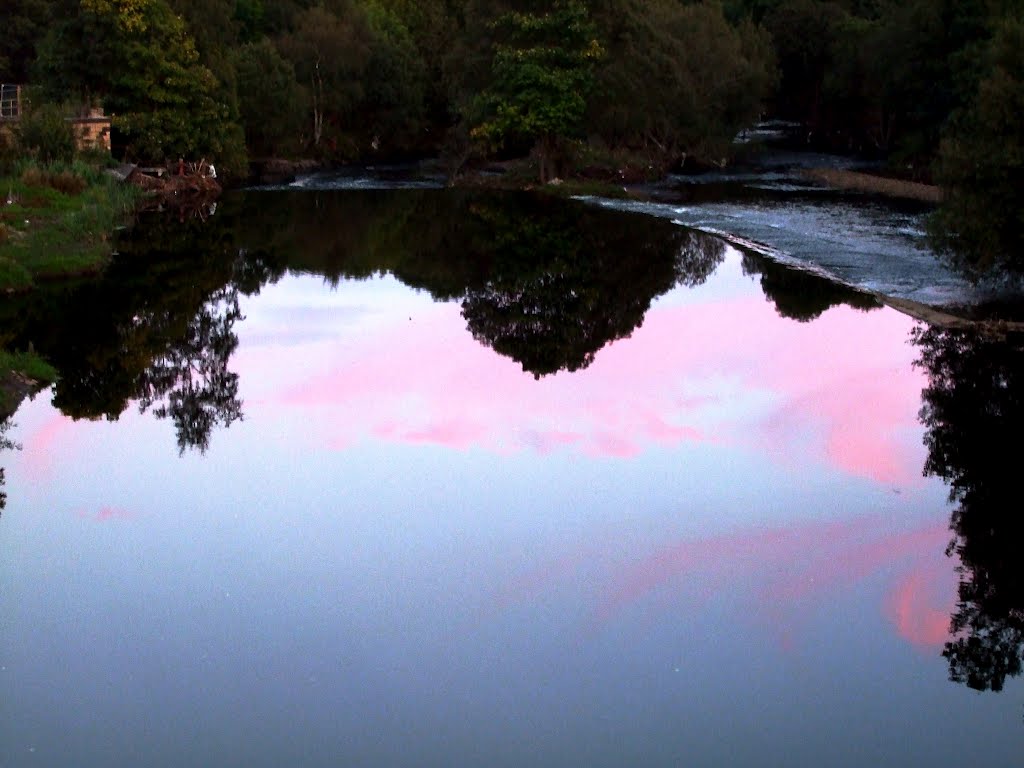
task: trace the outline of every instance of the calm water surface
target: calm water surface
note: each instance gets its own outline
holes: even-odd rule
[[[926,329],[868,297],[662,220],[573,203],[423,190],[262,192],[227,196],[213,217],[146,220],[120,244],[121,257],[101,280],[55,290],[41,306],[3,305],[11,348],[33,344],[61,370],[61,382],[22,406],[4,436],[22,447],[2,452],[7,498],[0,531],[0,766],[723,766],[1016,766],[1024,753],[1024,689],[1019,680],[1022,622],[1021,523],[1003,500],[1013,475],[1008,436],[1021,428],[1021,345]]]

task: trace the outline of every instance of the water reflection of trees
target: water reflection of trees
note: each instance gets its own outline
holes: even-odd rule
[[[228,361],[238,344],[233,325],[239,318],[239,293],[254,292],[268,280],[281,274],[256,257],[239,255],[232,228],[198,220],[182,222],[170,217],[149,217],[119,241],[120,255],[100,278],[30,297],[22,306],[15,343],[31,344],[58,369],[59,377],[53,389],[53,404],[71,418],[118,418],[132,402],[174,422],[180,449],[207,450],[214,425],[226,426],[241,417],[237,375],[228,371]]]
[[[175,425],[179,449],[195,448],[203,452],[209,447],[210,435],[214,425],[228,426],[242,417],[242,404],[238,397],[238,374],[228,371],[228,361],[239,343],[232,327],[241,316],[238,290],[231,284],[214,292],[190,321],[183,336],[154,357],[137,381],[139,406],[142,411],[152,408],[158,418],[171,418]]]
[[[8,450],[18,449],[21,447],[6,435],[13,425],[12,418],[9,416],[0,419],[0,452]],[[7,496],[5,489],[5,468],[0,467],[0,514],[6,508]]]
[[[537,377],[563,370],[576,371],[592,363],[597,352],[610,342],[629,335],[641,324],[652,300],[678,283],[701,284],[714,270],[723,257],[724,245],[718,240],[679,227],[651,229],[649,221],[634,216],[610,217],[604,212],[568,205],[549,215],[480,206],[473,213],[493,232],[489,257],[493,267],[482,285],[469,288],[462,299],[462,313],[475,339],[518,362]]]
[[[872,296],[810,272],[787,267],[751,251],[743,251],[742,270],[745,275],[756,275],[760,277],[760,285],[766,297],[775,303],[776,309],[780,316],[803,322],[807,322],[816,319],[827,310],[834,306],[845,304],[864,311],[880,308],[880,303]]]
[[[238,341],[233,327],[240,318],[239,300],[288,271],[321,275],[330,282],[388,274],[443,301],[459,301],[468,329],[479,342],[515,360],[535,376],[586,368],[606,344],[631,334],[643,321],[653,299],[678,285],[693,287],[703,284],[723,260],[723,242],[662,220],[533,195],[396,190],[369,192],[259,192],[230,196],[209,219],[148,216],[119,240],[119,257],[99,279],[51,289],[26,301],[0,306],[5,342],[25,349],[30,343],[60,371],[52,402],[73,418],[116,418],[132,403],[174,423],[179,447],[207,450],[212,430],[242,418],[238,376],[228,369]],[[862,295],[748,256],[743,268],[761,275],[762,286],[784,314],[808,320],[838,301],[868,306]]]
[[[291,268],[326,275],[331,282],[388,273],[440,300],[459,300],[470,332],[478,341],[513,359],[536,376],[587,367],[605,344],[630,334],[642,321],[653,299],[678,284],[697,286],[706,280],[722,260],[725,246],[720,240],[659,220],[531,195],[382,191],[315,195],[303,200],[294,195],[276,199],[273,207],[291,214],[288,223],[261,221],[269,239],[286,247]]]
[[[916,330],[914,340],[920,349],[919,364],[930,378],[923,395],[921,418],[927,430],[928,457],[924,473],[942,478],[949,484],[951,501],[956,505],[950,523],[954,536],[948,551],[960,557],[958,603],[951,621],[951,638],[943,652],[949,663],[951,679],[979,690],[1001,690],[1007,677],[1021,674],[1024,649],[1024,516],[1020,512],[1016,479],[1021,466],[1016,440],[1024,430],[1024,337],[989,339],[974,333],[930,328]]]

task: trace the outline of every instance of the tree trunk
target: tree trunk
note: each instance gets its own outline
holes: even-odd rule
[[[323,84],[319,66],[320,62],[318,58],[314,65],[313,84],[313,140],[314,146],[319,147],[322,134],[323,124],[323,113],[322,109],[323,93]]]

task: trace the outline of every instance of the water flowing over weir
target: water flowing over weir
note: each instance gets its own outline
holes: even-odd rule
[[[799,155],[778,153],[760,168],[689,176],[673,176],[658,185],[634,190],[639,199],[616,199],[592,196],[578,198],[586,203],[664,219],[723,238],[741,249],[751,250],[778,263],[815,274],[871,294],[935,306],[971,306],[993,298],[992,289],[976,287],[944,266],[927,245],[925,231],[928,208],[922,204],[891,201],[854,193],[841,193],[807,181],[799,174],[802,166],[850,166],[850,162],[827,155]],[[271,189],[334,190],[443,189],[444,178],[417,176],[411,167],[384,168],[306,175],[291,184]]]
[[[988,296],[946,268],[925,245],[924,213],[901,212],[880,204],[858,200],[854,202],[818,201],[808,198],[753,202],[724,202],[682,205],[673,203],[585,198],[586,202],[667,219],[721,237],[742,248],[748,248],[785,265],[813,272],[867,292],[933,305],[972,304]]]

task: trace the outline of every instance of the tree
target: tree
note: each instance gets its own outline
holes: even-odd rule
[[[213,427],[219,425],[226,428],[242,417],[242,404],[238,397],[239,375],[228,370],[228,363],[238,344],[233,324],[241,317],[238,289],[228,284],[214,293],[190,322],[182,338],[169,346],[148,365],[138,381],[140,411],[152,410],[157,418],[171,418],[175,425],[179,453],[193,447],[203,454],[209,447]]]
[[[745,275],[760,275],[760,285],[765,297],[773,302],[779,316],[802,322],[813,321],[835,305],[846,305],[865,312],[881,308],[881,304],[873,295],[853,289],[816,274],[784,265],[751,251],[744,251],[742,255],[742,270]]]
[[[845,18],[845,12],[837,3],[814,0],[782,0],[764,17],[764,24],[771,33],[777,53],[781,75],[780,91],[776,106],[781,116],[802,121],[817,131],[822,120],[822,93],[825,76],[832,63],[832,51],[836,41],[838,30]]]
[[[695,286],[705,281],[724,257],[723,241],[680,227],[639,219],[632,215],[592,209],[574,202],[552,207],[545,201],[525,197],[514,203],[473,205],[474,226],[486,234],[478,241],[486,244],[486,260],[491,266],[482,285],[469,287],[462,301],[462,313],[474,338],[501,354],[513,358],[537,378],[564,370],[575,371],[587,368],[606,344],[629,335],[642,323],[653,299],[679,284]]]
[[[974,279],[995,273],[1024,274],[1024,208],[1021,204],[1021,191],[1024,187],[1024,126],[1020,120],[1024,110],[1024,21],[1015,17],[1006,17],[1000,21],[985,56],[985,73],[978,85],[971,106],[957,116],[940,149],[936,178],[945,190],[945,200],[933,220],[932,233],[936,247],[953,265]]]
[[[7,437],[7,433],[14,425],[9,415],[0,418],[0,451],[7,450],[20,450],[21,446]],[[6,506],[7,494],[3,489],[5,482],[5,468],[0,467],[0,514]]]
[[[747,20],[732,28],[725,18],[719,5],[709,2],[682,4],[673,0],[606,0],[595,4],[595,18],[608,51],[596,74],[598,99],[593,100],[589,124],[609,145],[638,149],[659,162],[660,170],[666,170],[687,154],[716,161],[727,155],[735,134],[756,119],[774,82],[774,64],[767,34]]]
[[[358,110],[363,141],[375,151],[408,150],[415,147],[424,124],[426,108],[427,72],[426,65],[409,31],[397,14],[371,1],[366,7],[366,16],[371,38],[369,59],[367,63],[362,102]]]
[[[292,64],[281,56],[273,44],[265,38],[259,42],[245,44],[237,51],[234,64],[237,75],[240,113],[249,151],[257,155],[275,154],[284,144],[296,145],[303,106],[302,96]]]
[[[180,156],[213,159],[228,173],[245,171],[244,137],[240,126],[233,120],[230,105],[217,98],[219,83],[211,71],[200,64],[196,47],[183,22],[163,0],[80,0],[80,4],[51,30],[40,51],[38,74],[50,96],[61,102],[76,94],[86,103],[99,99],[114,116],[114,126],[123,134],[126,154],[140,162],[157,163]]]
[[[588,95],[593,84],[594,67],[603,54],[586,6],[577,0],[555,0],[547,11],[508,11],[491,24],[495,39],[492,50],[491,81],[474,105],[478,116],[470,135],[496,148],[512,145],[532,145],[538,160],[540,181],[544,183],[553,175],[560,145],[565,139],[577,135],[586,112]]]
[[[369,32],[364,12],[349,0],[338,0],[330,10],[318,5],[300,13],[295,20],[295,30],[281,38],[281,51],[293,64],[298,77],[309,89],[311,113],[311,145],[319,148],[324,137],[325,117],[330,116],[337,125],[344,125],[350,122],[363,96],[363,78],[371,52]],[[348,154],[354,153],[354,148],[348,148]]]
[[[0,39],[0,83],[28,83],[30,67],[36,56],[36,47],[52,18],[52,0],[4,0],[4,21]]]

